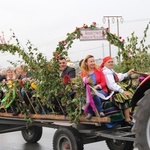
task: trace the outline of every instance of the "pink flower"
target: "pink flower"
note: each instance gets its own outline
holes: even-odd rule
[[[109,29],[110,28],[106,28],[107,32]]]
[[[121,35],[119,38],[120,39],[122,39]]]
[[[94,25],[96,25],[96,22],[91,23]]]
[[[62,45],[63,43],[64,47],[67,43],[64,41],[62,41]]]
[[[60,56],[58,55],[54,57],[57,59],[55,60],[59,60],[60,58]]]
[[[137,79],[140,81],[143,81],[145,78],[145,76],[141,76]]]
[[[132,52],[130,51],[132,50],[128,50],[128,53]]]
[[[124,38],[122,41],[123,42],[125,42]]]

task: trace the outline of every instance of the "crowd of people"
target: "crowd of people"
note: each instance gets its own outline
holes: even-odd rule
[[[129,92],[124,90],[118,83],[133,73],[134,69],[129,70],[127,73],[116,73],[113,69],[114,62],[112,57],[108,56],[104,58],[102,63],[99,67],[95,62],[94,56],[90,55],[88,55],[83,59],[79,62],[80,71],[77,75],[75,67],[71,64],[67,63],[66,57],[62,57],[59,59],[59,63],[61,72],[60,77],[63,78],[67,74],[70,78],[75,80],[77,76],[84,78],[82,79],[87,78],[87,83],[93,86],[94,89],[99,93],[100,93],[106,97],[110,94],[110,90],[115,92],[124,94],[126,96],[131,96]],[[27,66],[26,65],[22,65],[15,68],[9,67],[5,69],[2,69],[0,73],[0,82],[7,82],[12,79],[31,80],[32,80],[31,76],[28,72]],[[130,100],[128,100],[122,103],[116,102],[114,99],[112,100],[109,99],[116,107],[124,112],[125,120],[125,124],[128,125],[132,126],[134,124],[133,123],[130,117],[130,110],[131,104]],[[105,115],[104,110],[102,106],[103,100],[102,98],[94,94],[93,99],[94,103],[96,107],[96,109],[100,117],[104,117]],[[85,119],[90,120],[94,114],[94,109],[93,111],[92,106],[89,105],[87,109],[87,114]],[[20,90],[22,97],[27,105],[29,105],[29,102],[24,91],[24,90],[23,86]],[[19,112],[17,112],[15,107],[16,107],[15,103],[12,103],[12,107],[13,115],[18,115]],[[75,87],[72,88],[72,93],[70,93],[70,95],[73,99],[75,93],[74,90]],[[5,90],[1,93],[1,98],[5,92]],[[27,91],[30,98],[31,94],[30,91]]]
[[[22,82],[26,80],[30,81],[31,83],[32,81],[32,79],[28,72],[28,68],[27,65],[23,64],[19,66],[18,66],[14,68],[15,67],[8,67],[4,69],[1,69],[0,74],[0,81],[2,84],[7,83],[9,84],[11,81],[17,80],[19,80],[17,81],[22,80]],[[5,110],[8,112],[12,112],[13,116],[15,116],[19,114],[20,112],[17,108],[15,101],[13,101],[11,105],[8,109]],[[19,88],[22,97],[26,104],[28,105],[29,103],[28,99],[25,93],[24,88],[20,86],[20,90]],[[1,100],[3,99],[6,93],[6,89],[4,88],[2,88],[0,89],[1,93]],[[29,98],[31,94],[31,92],[30,91],[27,91]],[[5,105],[3,104],[1,103],[1,105]]]

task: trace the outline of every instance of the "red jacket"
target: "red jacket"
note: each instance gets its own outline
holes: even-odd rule
[[[96,79],[96,84],[98,84],[102,87],[100,88],[107,93],[108,93],[108,89],[107,89],[105,77],[101,69],[94,69],[94,71]],[[86,75],[85,76],[83,72],[81,72],[81,76],[83,77],[87,76]]]

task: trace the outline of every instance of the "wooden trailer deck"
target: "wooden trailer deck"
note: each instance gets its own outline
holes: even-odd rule
[[[29,117],[34,121],[39,120],[43,121],[42,120],[48,121],[46,122],[50,121],[54,121],[67,122],[69,123],[69,117],[62,115],[58,115],[46,114],[42,115],[44,114],[30,114]],[[93,116],[90,120],[86,120],[85,117],[85,115],[83,115],[79,118],[79,122],[82,123],[86,123],[84,122],[89,123],[108,123],[110,122],[110,118],[108,117],[97,117]],[[26,120],[24,115],[22,114],[17,115],[19,116],[13,116],[12,113],[0,113],[0,118],[8,118],[17,119],[21,119]]]

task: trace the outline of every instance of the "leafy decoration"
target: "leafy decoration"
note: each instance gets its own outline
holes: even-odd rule
[[[149,27],[150,22],[145,29],[144,32],[144,36],[141,41],[135,34],[134,31],[131,35],[131,37],[127,37],[127,41],[125,46],[120,53],[121,56],[122,54],[122,66],[124,71],[126,71],[132,68],[130,67],[132,67],[136,70],[142,72],[149,72],[150,70],[150,57],[148,53],[148,49],[150,48],[150,45],[146,45],[145,47],[146,37],[147,39],[147,34]]]
[[[22,102],[21,101],[18,96],[17,91],[18,91],[18,87],[20,86],[19,80],[8,80],[10,81],[5,81],[1,82],[0,87],[0,89],[2,89],[6,91],[6,93],[2,100],[1,101],[1,106],[0,108],[4,108],[5,109],[9,108],[14,101],[15,101],[15,102],[17,106],[17,110],[15,111],[20,111],[24,116],[27,122],[26,123],[27,127],[31,122],[32,124],[32,120],[29,116],[27,112],[28,108],[29,109],[27,106],[23,106]],[[25,85],[26,83],[23,84],[26,86],[28,85]]]
[[[135,35],[134,31],[132,34],[131,32],[131,37],[127,37],[127,41],[125,43],[125,40],[120,37],[119,37],[114,34],[110,33],[109,29],[106,29],[107,36],[107,40],[111,43],[110,44],[117,46],[120,50],[118,53],[118,57],[117,55],[116,57],[119,63],[118,66],[120,66],[120,72],[126,72],[130,69],[133,68],[138,71],[143,72],[150,72],[150,56],[148,53],[148,51],[150,47],[150,45],[145,45],[146,40],[147,36],[148,28],[149,30],[149,25],[150,23],[148,23],[144,31],[144,35],[142,39],[142,40],[139,41],[139,38]],[[122,61],[120,61],[120,59],[121,57]]]
[[[120,37],[116,36],[116,35],[111,33],[109,29],[110,28],[106,28],[107,39],[110,43],[111,44],[116,46],[121,49],[124,49],[124,44],[125,40]]]
[[[27,49],[21,48],[19,41],[13,32],[13,38],[16,39],[16,44],[11,44],[5,41],[4,38],[0,41],[0,52],[8,52],[14,55],[14,54],[18,53],[23,60],[30,68],[30,73],[35,80],[36,88],[36,93],[40,98],[42,105],[54,111],[55,105],[54,103],[57,99],[65,109],[66,114],[70,117],[70,121],[74,123],[79,123],[79,118],[81,114],[81,109],[85,102],[85,90],[83,87],[83,82],[81,77],[77,77],[75,81],[69,81],[65,86],[63,83],[63,79],[60,78],[59,60],[61,56],[68,56],[68,51],[71,47],[75,39],[79,39],[81,35],[80,30],[82,28],[86,29],[89,28],[93,29],[97,28],[95,21],[89,26],[85,24],[80,28],[78,27],[71,33],[67,33],[67,36],[65,40],[59,41],[58,45],[53,53],[53,57],[48,61],[43,54],[38,52],[38,49],[34,47],[29,40],[26,45]],[[116,46],[121,49],[120,53],[118,54],[117,58],[122,57],[123,61],[122,66],[123,64],[124,71],[132,66],[134,68],[138,70],[139,62],[143,61],[148,60],[147,51],[150,46],[143,46],[146,38],[148,26],[144,32],[144,37],[141,41],[141,47],[137,48],[137,37],[135,37],[133,33],[131,38],[126,39],[130,43],[125,46],[125,40],[111,33],[110,33],[109,29],[106,29],[107,40],[112,44]],[[76,94],[73,100],[70,95],[71,90],[74,85]],[[130,58],[130,54],[132,55],[132,59]],[[142,58],[143,60],[141,60],[141,56]],[[20,86],[20,84],[17,85]],[[143,58],[144,55],[144,59]]]

